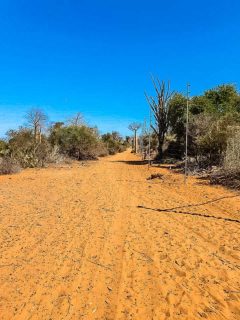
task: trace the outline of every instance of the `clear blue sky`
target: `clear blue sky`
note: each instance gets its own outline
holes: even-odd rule
[[[150,73],[157,75],[162,79],[171,80],[173,90],[184,91],[186,83],[190,81],[192,94],[198,94],[208,88],[223,83],[233,83],[240,85],[240,0],[197,1],[183,0],[110,0],[0,0],[0,132],[1,136],[10,128],[24,123],[24,113],[33,106],[44,109],[52,121],[63,120],[78,111],[82,112],[89,123],[97,125],[103,133],[108,130],[117,130],[124,134],[128,133],[127,126],[130,121],[135,120],[142,121],[148,113],[148,107],[144,95],[145,90],[151,93]]]

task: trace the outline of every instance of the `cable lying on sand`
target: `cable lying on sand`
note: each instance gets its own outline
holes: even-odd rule
[[[206,218],[211,218],[221,220],[227,221],[231,222],[240,223],[240,220],[228,218],[221,217],[217,216],[213,216],[205,214],[197,213],[193,212],[189,212],[170,209],[162,209],[150,208],[142,206],[136,206],[139,208],[155,211],[160,212],[165,212],[181,214],[196,216],[198,216]]]

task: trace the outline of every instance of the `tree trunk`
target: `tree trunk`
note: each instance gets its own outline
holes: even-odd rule
[[[42,139],[41,126],[39,129],[39,142],[41,145]]]
[[[34,125],[34,138],[36,144],[37,142],[37,125]]]
[[[137,153],[137,132],[135,129],[134,134],[134,152]]]
[[[157,160],[161,161],[163,158],[163,148],[164,138],[162,136],[158,136],[158,147],[157,149],[158,153],[156,157],[156,161]]]

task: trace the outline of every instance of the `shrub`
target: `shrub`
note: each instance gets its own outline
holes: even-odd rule
[[[108,150],[106,146],[102,140],[100,140],[98,144],[97,150],[95,151],[97,151],[97,155],[100,157],[104,157],[108,155],[109,155],[109,154]]]
[[[96,159],[98,155],[99,140],[97,135],[95,131],[85,125],[79,126],[70,125],[72,126],[61,127],[54,131],[54,142],[58,145],[60,152],[78,160]],[[51,135],[49,136],[50,140],[51,140]]]
[[[114,132],[110,133],[107,133],[103,135],[102,136],[102,140],[104,143],[107,150],[110,155],[113,155],[119,152],[122,152],[126,150],[128,144],[125,142],[123,140],[119,134],[120,133]]]
[[[229,129],[229,130],[231,137],[228,138],[227,142],[227,146],[224,159],[224,169],[227,170],[239,170],[240,172],[240,127],[238,126],[234,126],[230,128]]]
[[[21,169],[20,165],[17,162],[17,161],[9,157],[5,156],[6,157],[0,158],[0,175],[7,174],[11,174],[18,173]]]
[[[8,145],[6,141],[2,140],[0,140],[0,156],[3,156],[7,154],[8,152]]]
[[[225,186],[231,188],[240,190],[240,169],[230,170],[228,170],[222,169],[218,171],[213,173],[210,177],[210,183],[213,184],[217,184]]]
[[[240,126],[233,126],[228,128],[228,134],[227,145],[223,164],[223,168],[212,174],[209,181],[213,184],[220,184],[232,188],[236,189],[240,189]]]
[[[195,157],[201,168],[213,165],[222,165],[227,146],[228,139],[231,135],[229,128],[239,123],[239,114],[232,113],[228,113],[220,117],[216,117],[216,115],[211,115],[203,113],[193,117],[191,120],[189,131],[189,154]]]
[[[49,163],[56,163],[65,162],[66,159],[65,158],[60,152],[59,147],[55,145],[55,146],[52,147],[49,152],[47,156],[46,161]]]
[[[23,168],[30,167],[39,167],[43,166],[47,162],[48,156],[51,150],[50,145],[43,134],[41,138],[41,142],[36,142],[34,135],[31,129],[25,128],[19,128],[19,130],[12,130],[7,133],[9,138],[8,143],[9,152],[10,156],[18,162]]]

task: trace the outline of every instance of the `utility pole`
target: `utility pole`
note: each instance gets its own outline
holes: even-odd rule
[[[149,134],[148,149],[148,168],[150,167],[151,163],[151,124],[152,120],[150,119],[152,118],[151,113],[151,109],[150,107],[149,118]]]
[[[146,119],[145,117],[142,129],[142,139],[141,137],[142,151],[141,149],[142,153],[142,160],[145,160],[145,156],[144,158],[145,153],[144,142],[144,137],[146,133]]]
[[[186,184],[188,176],[188,142],[189,124],[189,101],[190,89],[190,85],[188,82],[187,87],[187,100],[186,117],[186,129],[185,146],[185,166],[184,183]]]

